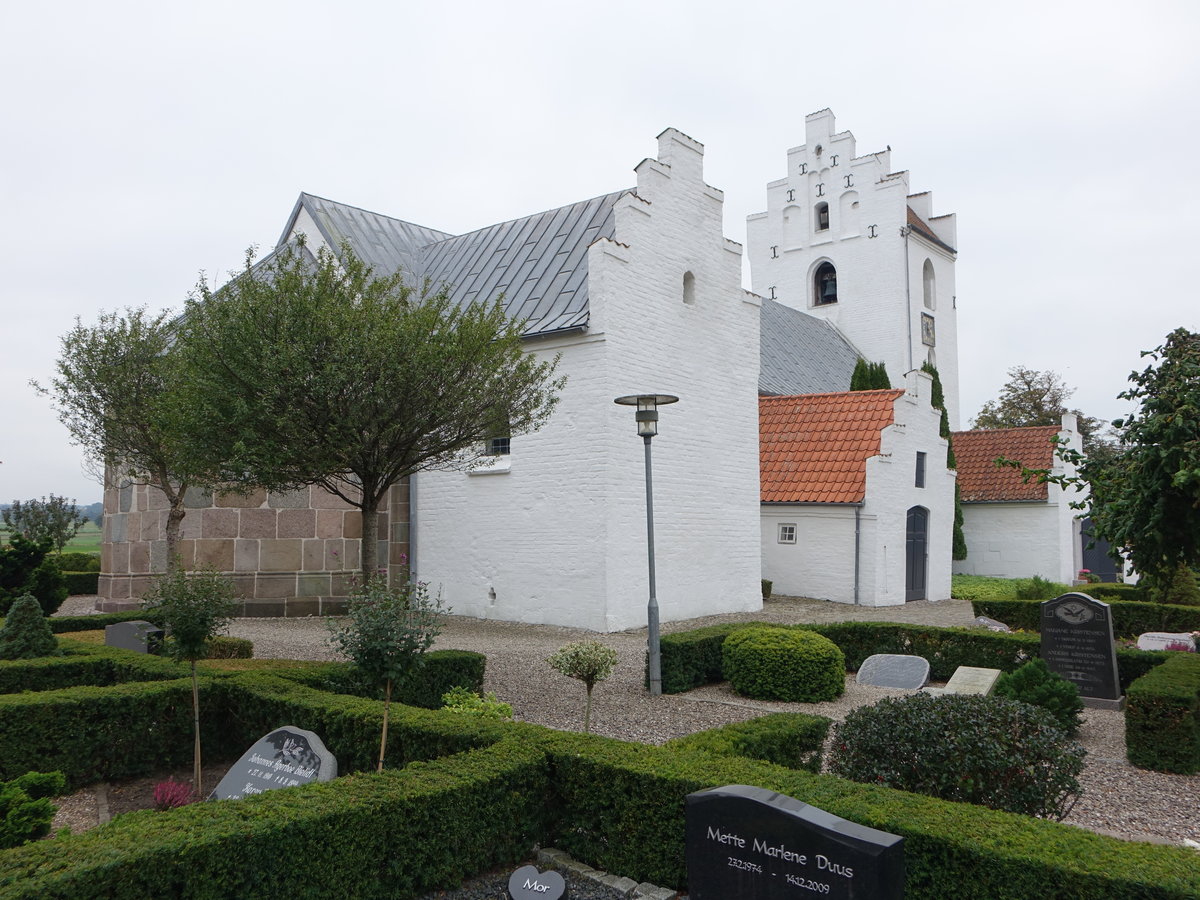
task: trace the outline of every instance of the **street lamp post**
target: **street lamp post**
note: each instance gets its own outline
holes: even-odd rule
[[[648,617],[648,652],[649,686],[651,695],[661,695],[661,669],[659,627],[659,613],[656,595],[651,450],[651,439],[657,434],[658,406],[678,402],[678,396],[662,394],[643,394],[618,397],[613,401],[619,405],[636,406],[637,433],[644,439],[647,537],[649,586]]]

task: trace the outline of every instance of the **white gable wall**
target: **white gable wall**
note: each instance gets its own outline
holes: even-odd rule
[[[513,438],[507,473],[423,472],[417,479],[416,560],[419,577],[441,586],[447,601],[459,614],[611,631],[645,625],[648,594],[645,516],[644,443],[636,433],[633,409],[612,403],[616,396],[648,392],[676,394],[681,402],[660,409],[659,437],[652,439],[658,595],[661,621],[761,607],[758,520],[758,300],[740,288],[740,248],[721,235],[721,193],[702,182],[702,146],[671,128],[660,136],[659,157],[638,166],[638,194],[617,202],[615,241],[599,240],[588,252],[589,327],[587,335],[530,343],[531,353],[563,352],[560,370],[569,377],[558,408],[541,433]],[[694,275],[694,302],[684,303],[683,275]]]

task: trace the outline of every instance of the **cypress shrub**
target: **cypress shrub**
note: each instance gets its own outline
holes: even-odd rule
[[[1048,710],[1069,735],[1074,735],[1080,726],[1083,704],[1076,685],[1050,670],[1043,659],[1037,657],[1013,672],[1003,674],[996,683],[994,695],[1015,700]]]
[[[25,595],[15,601],[0,631],[0,660],[30,659],[40,657],[62,655],[57,642],[46,620],[38,600],[33,595]]]

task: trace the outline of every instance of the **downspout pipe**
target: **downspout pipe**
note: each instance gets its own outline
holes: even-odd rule
[[[855,522],[854,545],[854,605],[860,606],[860,561],[861,539],[861,516],[862,502],[854,504]]]

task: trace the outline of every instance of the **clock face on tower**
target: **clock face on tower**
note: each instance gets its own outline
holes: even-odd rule
[[[935,330],[935,323],[933,315],[922,313],[921,326],[922,340],[923,344],[931,347],[936,345]]]

